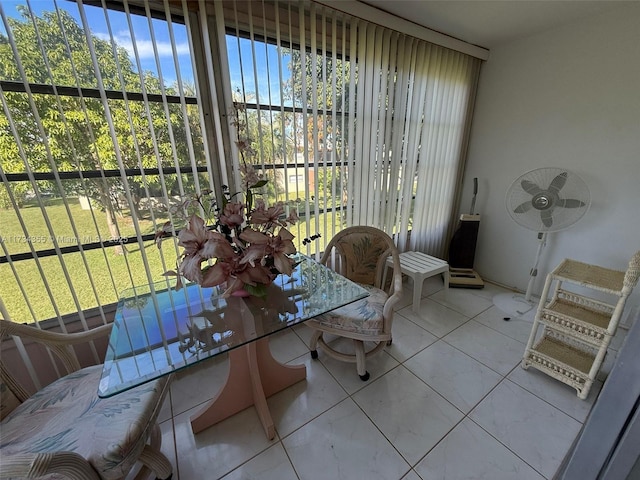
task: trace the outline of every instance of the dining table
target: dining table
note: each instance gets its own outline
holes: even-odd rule
[[[229,367],[227,377],[216,396],[190,418],[193,434],[197,433],[253,405],[269,439],[275,437],[275,427],[266,400],[270,396],[306,378],[306,365],[282,364],[272,356],[269,346],[269,336],[327,312],[368,296],[367,290],[306,255],[294,254],[295,266],[291,275],[279,274],[261,296],[225,295],[224,285],[206,288],[194,283],[177,288],[168,280],[127,289],[120,295],[106,352],[98,393],[101,398],[112,396],[149,381],[195,365],[222,354],[228,353]]]

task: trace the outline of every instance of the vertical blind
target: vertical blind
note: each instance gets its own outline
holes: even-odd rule
[[[263,193],[269,202],[283,202],[287,210],[297,208],[301,219],[294,232],[301,252],[318,253],[336,232],[349,225],[368,224],[393,234],[400,249],[414,249],[443,257],[453,214],[479,60],[307,1],[144,2],[144,7],[126,2],[52,2],[50,10],[27,0],[18,14],[0,4],[3,65],[0,78],[0,176],[3,184],[0,232],[3,315],[21,323],[53,319],[63,332],[71,314],[87,329],[89,316],[108,322],[105,306],[113,303],[122,289],[161,280],[163,272],[174,267],[178,246],[153,247],[153,233],[167,221],[181,228],[175,211],[183,199],[211,190],[219,197],[223,184],[239,191],[241,159],[231,139],[237,138],[233,116],[242,115],[254,153],[250,159],[269,180]],[[301,239],[317,233],[321,239],[304,245]]]
[[[155,230],[167,220],[179,226],[173,214],[184,197],[202,192],[201,183],[212,186],[211,164],[208,160],[204,125],[193,82],[183,81],[182,73],[194,79],[187,11],[175,21],[166,1],[162,12],[131,7],[124,1],[120,10],[108,10],[104,1],[97,6],[66,2],[34,3],[27,1],[13,12],[0,5],[3,64],[0,79],[0,176],[3,181],[0,241],[3,255],[0,264],[2,318],[67,331],[68,321],[79,321],[81,329],[88,329],[91,323],[107,323],[110,313],[104,308],[117,300],[119,292],[128,286],[158,282],[173,263],[177,251],[152,249]],[[17,349],[36,388],[41,386],[40,375],[43,365],[33,368],[24,346],[16,339]],[[90,345],[95,362],[102,362],[94,346]],[[52,359],[51,366],[57,373],[57,365]]]
[[[208,128],[198,103],[189,14],[186,7],[172,11],[166,1],[162,11],[151,11],[147,3],[142,10],[123,2],[120,10],[109,10],[104,1],[95,6],[69,2],[33,3],[27,1],[18,12],[0,5],[3,65],[0,80],[0,146],[0,176],[3,181],[0,240],[3,255],[0,260],[4,316],[23,323],[55,318],[59,329],[65,332],[70,312],[88,329],[87,315],[99,318],[101,323],[107,323],[106,305],[113,304],[123,288],[161,281],[163,272],[174,266],[177,249],[153,247],[154,232],[169,220],[179,229],[180,221],[174,215],[184,198],[213,188],[213,166],[203,132]]]
[[[446,254],[447,232],[451,227],[469,123],[469,113],[480,63],[477,59],[308,2],[265,2],[216,2],[215,13],[227,36],[219,41],[223,58],[229,58],[231,79],[224,96],[244,103],[255,127],[252,131],[259,166],[273,175],[274,199],[291,205],[302,198],[302,212],[306,217],[306,228],[317,229],[324,237],[319,250],[326,244],[326,240],[345,226],[363,224],[376,226],[395,236],[399,249],[419,250],[442,257]],[[303,175],[295,175],[296,182],[289,181],[297,167],[302,167]],[[276,146],[274,138],[288,140]],[[243,74],[234,75],[233,65]],[[278,179],[278,172],[285,176],[285,182]],[[305,236],[310,232],[303,230],[297,233]]]

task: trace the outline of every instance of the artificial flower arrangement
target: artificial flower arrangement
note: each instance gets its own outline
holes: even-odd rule
[[[291,209],[287,217],[282,201],[268,207],[262,199],[257,196],[257,191],[265,186],[268,180],[262,178],[246,159],[251,153],[250,141],[244,137],[240,114],[243,110],[243,104],[237,104],[235,110],[235,124],[238,134],[236,144],[241,155],[241,172],[243,179],[244,192],[231,194],[227,187],[220,209],[208,189],[180,204],[180,211],[186,211],[195,206],[209,219],[209,224],[198,214],[190,215],[186,227],[178,232],[178,245],[184,249],[176,260],[176,269],[168,271],[163,275],[177,277],[176,289],[182,288],[182,277],[205,287],[211,287],[227,283],[223,296],[236,295],[264,295],[267,287],[279,273],[291,275],[295,261],[289,256],[297,252],[293,242],[294,236],[286,227],[298,222],[297,209]],[[154,236],[159,248],[162,238],[171,235],[172,229],[171,222],[167,222]],[[316,234],[309,239],[305,239],[305,243],[320,236]]]

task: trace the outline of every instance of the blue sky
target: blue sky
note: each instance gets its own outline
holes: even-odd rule
[[[156,61],[152,43],[152,35],[146,18],[136,15],[130,15],[133,31],[132,37],[125,12],[109,11],[108,18],[112,34],[118,45],[126,49],[135,65],[133,42],[134,36],[142,69],[152,71],[157,75],[161,72],[166,85],[172,84],[177,79],[169,33],[166,22],[156,20],[152,20],[155,38],[158,51],[159,67]],[[55,11],[56,5],[59,9],[68,11],[78,23],[82,25],[81,17],[76,3],[65,0],[33,0],[29,2],[25,0],[0,0],[3,9],[6,16],[20,18],[17,6],[29,4],[34,13],[39,16],[45,11]],[[193,82],[193,74],[191,66],[189,47],[184,25],[173,23],[173,27],[180,72],[183,82]],[[95,36],[106,40],[110,38],[108,25],[102,8],[85,5],[84,9],[89,26]],[[5,35],[6,29],[1,25],[0,29]]]
[[[259,102],[263,104],[269,103],[274,104],[279,104],[281,83],[278,71],[281,67],[283,80],[286,82],[291,76],[288,68],[289,56],[282,57],[281,66],[278,65],[278,53],[275,46],[262,43],[254,42],[253,50],[249,39],[241,39],[239,43],[237,38],[228,36],[227,41],[231,80],[232,87],[235,91],[237,86],[242,90],[242,75],[245,79],[244,84],[245,91],[251,93],[256,92],[256,78],[257,76]],[[254,74],[253,51],[254,50],[256,59],[255,66],[256,74]],[[250,103],[255,102],[255,96],[245,99]]]
[[[142,69],[150,71],[158,76],[162,74],[165,85],[172,85],[177,79],[177,75],[167,22],[152,19],[153,36],[147,18],[136,15],[130,15],[133,32],[132,36],[125,12],[108,11],[108,19],[111,29],[111,35],[103,8],[85,5],[84,10],[92,33],[98,38],[109,40],[112,34],[118,45],[124,47],[135,65],[135,60],[133,44],[135,40]],[[232,89],[242,88],[241,67],[241,58],[245,90],[251,94],[247,101],[255,101],[254,92],[258,91],[260,103],[279,103],[280,95],[280,83],[277,49],[272,45],[254,44],[256,58],[255,67],[258,74],[254,76],[253,50],[250,41],[241,39],[239,47],[237,39],[228,37],[229,61]],[[0,0],[0,4],[6,16],[19,18],[18,5],[29,5],[36,15],[40,16],[45,11],[55,11],[56,7],[67,11],[82,25],[81,17],[76,3],[65,0]],[[174,22],[173,28],[180,75],[183,82],[192,84],[194,76],[191,63],[189,47],[185,26]],[[288,64],[289,57],[282,59],[282,73],[285,82],[289,77]],[[160,62],[156,62],[153,46],[154,35]],[[4,26],[0,21],[0,33],[7,34]],[[258,89],[255,81],[257,75]]]

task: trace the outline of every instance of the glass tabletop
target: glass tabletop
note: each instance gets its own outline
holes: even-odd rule
[[[107,350],[98,392],[99,397],[108,397],[251,342],[367,296],[367,290],[308,257],[299,254],[294,258],[297,263],[291,276],[279,275],[269,287],[264,297],[222,297],[222,287],[203,288],[196,284],[190,284],[178,290],[167,281],[124,290],[119,301]]]

